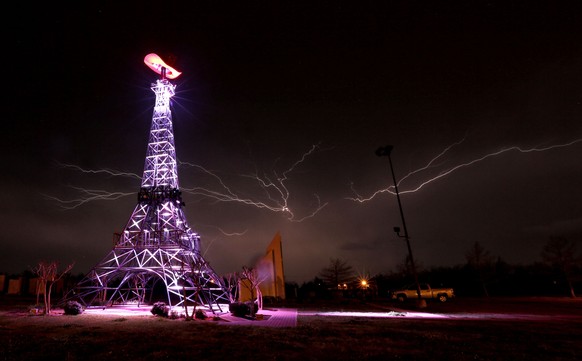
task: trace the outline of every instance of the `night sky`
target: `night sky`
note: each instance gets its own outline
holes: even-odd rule
[[[277,231],[282,235],[286,281],[304,282],[311,279],[334,258],[346,259],[360,274],[388,273],[404,261],[407,252],[405,242],[394,234],[393,226],[402,226],[396,196],[384,192],[363,203],[349,198],[367,197],[392,185],[388,158],[374,155],[378,146],[393,145],[393,168],[399,180],[415,170],[422,170],[400,183],[401,198],[415,259],[421,267],[464,265],[466,252],[477,241],[495,257],[516,265],[541,261],[540,250],[552,235],[582,242],[582,8],[560,2],[458,1],[298,2],[292,1],[219,3],[206,1],[175,2],[93,2],[66,7],[55,2],[45,5],[21,5],[4,24],[4,94],[2,200],[0,272],[20,273],[44,259],[76,264],[73,273],[87,273],[112,247],[112,233],[122,231],[137,201],[139,178],[81,171],[109,171],[142,174],[155,95],[149,88],[158,76],[143,64],[144,55],[155,52],[184,74],[174,80],[173,116],[178,160],[186,163],[178,169],[190,226],[201,235],[204,255],[219,275],[238,270],[260,257]],[[254,176],[272,180],[285,176],[289,213],[238,202],[226,202],[185,191],[197,187],[224,194],[227,190],[216,177],[239,198],[281,207],[282,198],[261,188]],[[60,202],[88,196],[83,190],[121,193],[116,200],[95,200],[81,204]],[[547,150],[522,153],[515,149],[484,157],[511,147]],[[406,192],[441,174],[446,174],[414,192]],[[434,162],[430,160],[455,144]]]

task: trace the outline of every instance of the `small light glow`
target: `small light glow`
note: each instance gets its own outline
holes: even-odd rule
[[[370,278],[367,276],[361,276],[358,278],[359,282],[360,288],[364,290],[368,289],[370,285],[368,279]]]

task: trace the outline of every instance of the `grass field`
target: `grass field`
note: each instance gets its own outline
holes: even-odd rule
[[[227,322],[204,320],[167,319],[148,315],[122,317],[84,314],[77,316],[66,316],[57,310],[53,316],[29,315],[27,305],[4,297],[0,306],[0,360],[349,360],[577,360],[582,358],[582,300],[557,298],[481,299],[457,299],[444,304],[430,303],[426,309],[415,310],[413,305],[374,302],[349,304],[325,304],[295,305],[298,309],[297,327],[276,328],[232,325]],[[385,312],[393,310],[404,316],[387,318],[346,315],[323,316],[322,311],[355,311],[367,312]],[[410,312],[420,312],[437,315],[439,318],[418,318],[405,316]]]

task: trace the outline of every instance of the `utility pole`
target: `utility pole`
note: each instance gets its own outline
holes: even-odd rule
[[[391,158],[391,153],[393,149],[393,145],[388,145],[384,147],[380,147],[375,151],[376,155],[380,157],[387,156],[389,161],[390,169],[393,180],[396,195],[397,199],[404,232],[404,236],[407,246],[413,275],[417,290],[417,294],[419,302],[419,305],[422,305],[421,300],[421,291],[419,283],[414,260],[413,256],[406,224],[403,210],[400,198],[398,188],[398,184],[395,175]],[[394,227],[394,230],[399,237],[403,237],[400,234],[400,227]]]

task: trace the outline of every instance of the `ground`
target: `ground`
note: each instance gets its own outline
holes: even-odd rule
[[[297,327],[261,327],[261,320],[242,326],[223,320],[192,320],[160,318],[147,313],[141,316],[98,316],[84,313],[78,316],[65,316],[59,309],[51,316],[31,315],[28,311],[28,305],[21,300],[3,296],[0,300],[0,360],[164,360],[168,359],[235,360],[391,360],[574,360],[582,358],[582,299],[560,298],[511,298],[455,299],[443,304],[430,301],[426,309],[417,309],[413,303],[401,304],[375,300],[326,304],[292,305],[298,309]],[[354,310],[362,313],[346,313]]]

